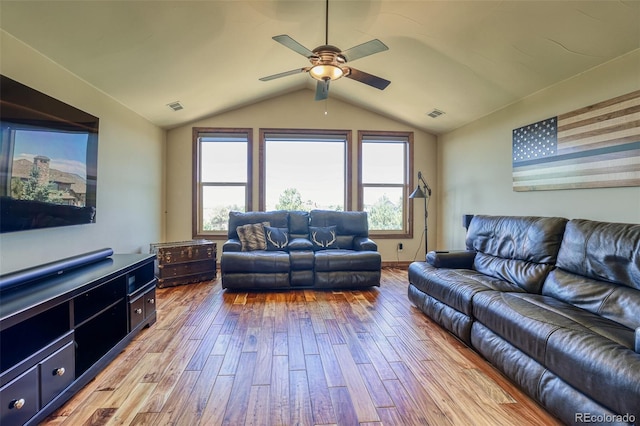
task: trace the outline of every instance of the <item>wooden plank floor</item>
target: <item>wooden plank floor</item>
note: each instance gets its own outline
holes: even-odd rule
[[[158,322],[139,335],[124,352],[79,393],[42,423],[48,425],[315,425],[551,425],[560,424],[475,353],[431,321],[408,301],[406,270],[384,269],[381,287],[363,291],[225,292],[218,281],[157,290]]]

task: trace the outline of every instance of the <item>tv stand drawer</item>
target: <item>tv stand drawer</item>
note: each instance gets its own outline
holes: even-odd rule
[[[0,389],[0,424],[5,425],[22,425],[37,413],[39,409],[38,396],[38,370],[36,365],[10,382]]]
[[[72,383],[75,378],[75,350],[73,342],[70,342],[62,348],[44,360],[39,364],[40,370],[41,404],[44,407],[55,397]]]

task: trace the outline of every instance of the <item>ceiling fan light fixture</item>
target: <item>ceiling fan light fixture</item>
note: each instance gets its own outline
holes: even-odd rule
[[[314,66],[309,70],[309,74],[315,79],[321,81],[332,80],[336,80],[344,75],[344,71],[339,67],[335,65],[331,64],[319,64]]]
[[[310,50],[286,34],[271,37],[277,42],[308,59],[311,66],[283,72],[260,78],[261,82],[304,72],[309,73],[312,78],[317,80],[315,101],[328,99],[329,82],[345,77],[365,84],[383,91],[391,82],[371,74],[346,66],[348,62],[387,50],[387,46],[378,39],[374,39],[356,46],[344,51],[335,46],[328,44],[328,31],[329,1],[326,0],[325,27],[325,44]]]

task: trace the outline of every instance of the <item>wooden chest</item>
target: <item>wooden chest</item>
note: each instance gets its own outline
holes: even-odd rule
[[[204,240],[191,240],[178,242],[156,243],[150,245],[150,252],[156,254],[155,273],[158,279],[157,287],[161,288],[212,280],[216,278],[216,254],[217,246],[215,242]]]

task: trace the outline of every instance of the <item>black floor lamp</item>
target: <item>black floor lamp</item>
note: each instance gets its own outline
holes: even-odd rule
[[[424,228],[425,250],[425,257],[428,252],[428,232],[427,234],[428,224],[427,220],[428,218],[428,214],[427,205],[432,193],[431,189],[424,179],[422,174],[419,170],[418,175],[419,182],[415,189],[409,196],[410,199],[424,199]],[[421,188],[420,182],[424,185]]]

